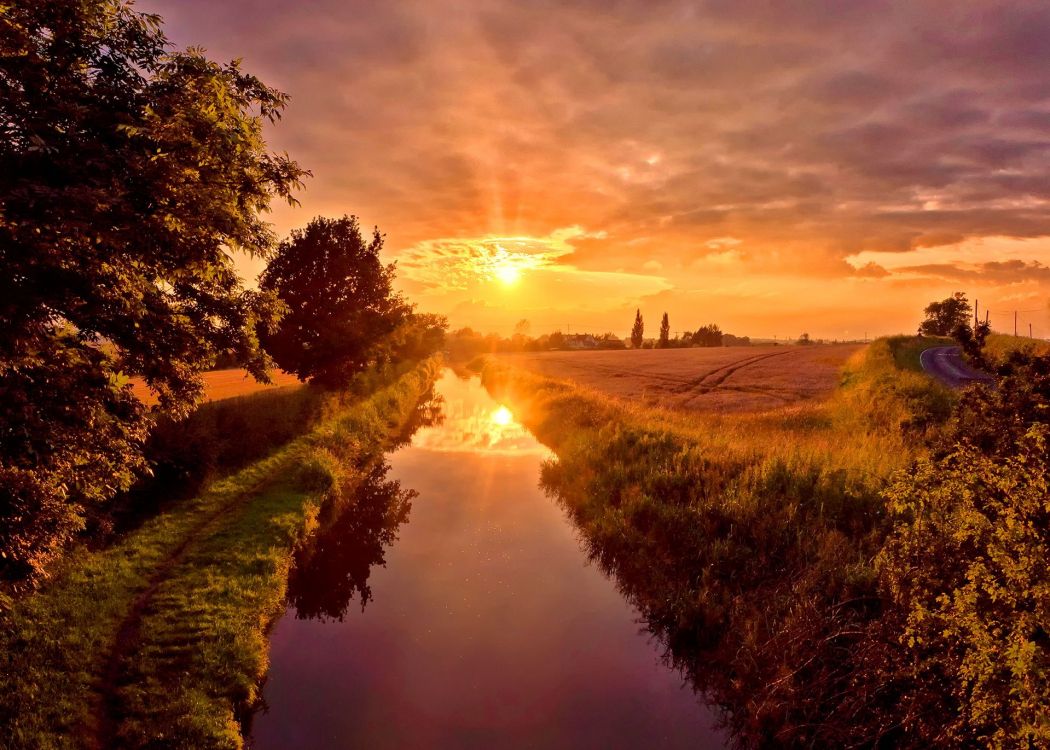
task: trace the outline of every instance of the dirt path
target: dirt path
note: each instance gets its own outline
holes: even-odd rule
[[[125,659],[139,645],[141,620],[153,597],[185,555],[192,544],[204,538],[209,530],[222,520],[243,507],[274,481],[271,477],[266,477],[199,521],[188,531],[186,536],[156,568],[150,577],[147,585],[135,598],[118,628],[105,660],[100,681],[97,686],[97,696],[90,736],[84,745],[94,750],[109,750],[117,745],[117,734],[120,724],[120,680]]]

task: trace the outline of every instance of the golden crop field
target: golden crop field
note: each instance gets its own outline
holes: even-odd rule
[[[499,355],[500,361],[544,376],[567,380],[621,399],[680,410],[728,412],[741,411],[761,411],[825,397],[836,387],[842,366],[862,345],[842,344],[838,345],[773,346],[603,351],[563,351]]]
[[[239,368],[210,371],[203,374],[205,385],[205,401],[215,401],[233,397],[247,395],[259,391],[301,384],[295,375],[276,370],[271,373],[272,384],[259,383],[244,370]],[[141,378],[133,378],[132,383],[135,394],[145,403],[151,405],[156,403],[156,399]]]

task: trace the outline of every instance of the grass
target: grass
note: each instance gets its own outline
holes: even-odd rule
[[[550,352],[498,355],[496,359],[512,367],[555,379],[570,380],[577,384],[623,400],[693,412],[720,412],[739,413],[767,410],[825,398],[835,390],[840,368],[859,347],[855,345],[816,345],[812,346],[764,346],[615,351]]]
[[[1042,340],[997,333],[993,333],[988,336],[985,343],[984,355],[993,367],[1003,364],[1013,352],[1025,352],[1040,355],[1050,354],[1050,342]]]
[[[943,346],[957,346],[958,342],[949,337],[923,336],[925,337],[899,335],[879,340],[886,342],[892,353],[896,366],[901,369],[919,372],[923,370],[920,358],[922,352],[929,348]]]
[[[0,691],[0,746],[7,748],[148,747],[241,748],[240,720],[258,699],[258,686],[266,670],[266,628],[282,612],[287,573],[295,544],[311,529],[323,498],[353,486],[377,450],[399,431],[437,375],[439,363],[430,359],[368,397],[336,399],[326,404],[321,420],[309,432],[206,489],[203,493],[151,518],[117,544],[103,550],[70,555],[53,581],[37,594],[15,602],[3,616]]]
[[[898,366],[901,343],[883,339],[854,354],[842,372],[839,386],[830,398],[752,414],[685,413],[636,405],[578,386],[509,367],[501,358],[490,359],[482,373],[484,382],[559,458],[544,468],[543,484],[562,504],[579,529],[590,554],[640,613],[672,664],[717,703],[731,708],[725,719],[737,737],[753,744],[843,746],[851,737],[852,719],[881,700],[851,686],[862,655],[850,649],[878,613],[879,595],[873,559],[887,533],[888,519],[881,493],[893,475],[923,451],[922,437],[947,418],[954,395],[929,378]]]

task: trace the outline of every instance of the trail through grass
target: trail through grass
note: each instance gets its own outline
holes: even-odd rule
[[[405,424],[436,377],[440,364],[430,359],[367,398],[332,402],[323,418],[308,433],[193,497],[151,518],[122,541],[105,550],[70,555],[55,579],[41,592],[18,601],[4,614],[0,639],[0,747],[7,748],[240,748],[240,720],[258,699],[258,686],[266,670],[266,627],[281,613],[288,569],[295,544],[312,526],[324,497],[350,490],[374,455]]]

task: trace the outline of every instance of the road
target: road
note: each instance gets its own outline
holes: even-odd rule
[[[959,388],[974,382],[990,382],[994,379],[989,375],[971,367],[962,359],[962,348],[955,346],[935,347],[923,351],[920,356],[921,365],[924,370],[950,387]]]

